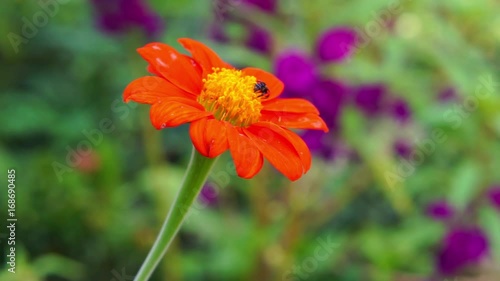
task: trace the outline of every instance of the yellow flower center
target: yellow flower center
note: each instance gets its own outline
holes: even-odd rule
[[[213,68],[213,73],[207,75],[206,79],[203,79],[204,87],[202,92],[198,98],[198,102],[204,106],[206,110],[212,112],[216,119],[228,122],[235,126],[245,127],[258,121],[261,115],[262,106],[259,93],[254,90],[257,80],[255,76],[246,76],[239,70],[220,68]]]

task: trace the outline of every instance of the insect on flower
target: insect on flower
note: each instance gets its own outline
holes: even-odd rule
[[[151,105],[150,118],[153,125],[158,129],[177,126],[190,122],[190,136],[196,150],[205,157],[213,158],[229,150],[235,163],[236,171],[241,178],[251,178],[261,170],[264,158],[291,180],[297,180],[311,168],[311,154],[305,142],[294,132],[288,129],[308,129],[328,131],[328,127],[320,116],[316,107],[307,100],[298,98],[279,98],[284,88],[283,82],[270,73],[256,68],[248,67],[240,70],[223,61],[215,52],[200,42],[185,37],[178,41],[190,52],[191,56],[181,54],[172,47],[161,43],[150,43],[138,50],[139,54],[149,63],[147,70],[154,75],[139,78],[129,84],[122,95],[125,102],[132,101]]]
[[[255,93],[259,93],[258,97],[260,98],[261,97],[265,99],[267,99],[269,96],[269,90],[265,82],[259,81],[258,80],[254,87],[254,91]]]

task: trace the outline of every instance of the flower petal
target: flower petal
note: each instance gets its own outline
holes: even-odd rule
[[[213,72],[212,67],[226,68],[234,68],[226,63],[211,49],[207,46],[200,42],[187,38],[182,38],[178,40],[183,47],[190,52],[194,60],[202,67],[203,71],[203,79],[209,73]]]
[[[247,136],[248,136],[262,153],[265,158],[278,170],[291,180],[294,181],[300,178],[304,172],[304,168],[301,160],[294,146],[282,135],[270,129],[263,127],[252,126],[243,130]]]
[[[281,127],[272,123],[266,123],[256,123],[252,126],[258,127],[262,127],[267,128],[286,138],[293,146],[302,162],[304,175],[311,167],[312,159],[310,151],[306,143],[295,133],[287,129]]]
[[[161,75],[162,74],[158,72],[155,67],[154,67],[150,64],[148,64],[147,69],[148,72],[155,75],[159,77],[164,77]]]
[[[227,129],[228,142],[230,151],[236,167],[236,171],[238,175],[243,178],[249,179],[256,175],[261,169],[263,165],[263,157],[261,152],[257,148],[253,142],[242,132],[238,129],[227,123],[226,125]]]
[[[149,71],[155,74],[159,74],[172,83],[182,89],[190,93],[197,95],[201,92],[202,84],[199,67],[194,60],[189,57],[178,52],[172,47],[162,43],[150,43],[137,50],[142,57],[149,63]]]
[[[323,120],[319,115],[312,113],[298,113],[288,112],[270,111],[266,111],[262,110],[259,122],[270,122],[283,127],[290,128],[307,129],[322,130],[327,133],[329,130],[327,126]]]
[[[198,77],[201,77],[202,73],[202,70],[200,65],[198,65],[194,59],[186,55],[182,54],[181,54],[185,59],[191,62],[191,63],[198,75]],[[147,71],[150,72],[150,73],[160,77],[164,77],[163,76],[160,72],[157,71],[155,67],[150,64],[147,67]],[[164,78],[166,78],[165,76]]]
[[[192,122],[190,128],[190,135],[193,143],[196,149],[203,155],[207,157],[212,158],[218,156],[228,149],[228,143],[227,138],[226,127],[224,123],[220,121],[213,119],[203,118]]]
[[[150,118],[152,123],[155,128],[160,129],[167,127],[173,127],[200,119],[211,115],[211,113],[204,110],[203,106],[191,99],[176,97],[172,97],[163,99],[157,103],[153,104],[150,111]]]
[[[283,92],[284,86],[283,82],[277,78],[277,77],[270,73],[257,68],[248,67],[248,68],[241,69],[243,73],[249,76],[253,76],[257,78],[257,80],[266,83],[267,86],[269,90],[269,96],[267,99],[268,101],[277,97]]]
[[[310,113],[319,114],[318,109],[310,102],[304,99],[298,98],[288,98],[284,99],[274,99],[270,101],[263,101],[263,110],[272,111],[290,112],[301,113]]]
[[[163,78],[154,76],[146,76],[137,79],[131,82],[125,89],[123,95],[123,101],[128,102],[131,100],[140,103],[153,104],[163,99],[170,97],[176,97],[189,98],[194,100],[194,96],[181,89],[169,82]]]

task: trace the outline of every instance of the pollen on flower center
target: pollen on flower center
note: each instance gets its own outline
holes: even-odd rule
[[[262,104],[259,95],[253,90],[257,82],[256,77],[244,75],[240,70],[221,68],[213,68],[213,73],[209,74],[203,81],[204,85],[203,90],[198,98],[198,102],[204,106],[206,110],[212,112],[216,119],[229,122],[236,126],[244,127],[249,125],[258,121],[261,115]]]

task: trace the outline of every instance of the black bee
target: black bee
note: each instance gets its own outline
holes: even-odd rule
[[[254,87],[254,91],[255,93],[259,93],[258,97],[263,97],[264,99],[269,97],[269,90],[265,82],[259,81],[258,80]]]

